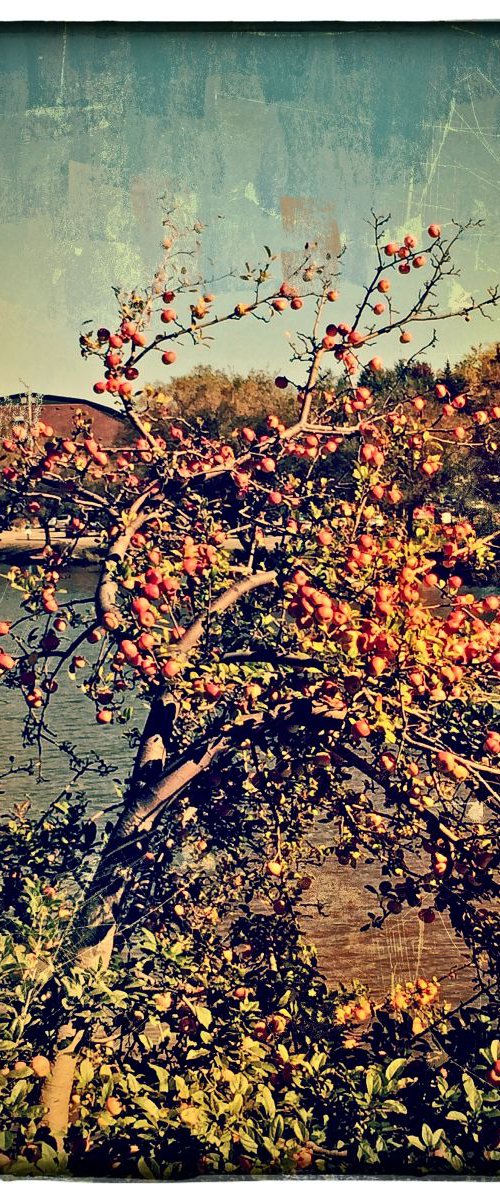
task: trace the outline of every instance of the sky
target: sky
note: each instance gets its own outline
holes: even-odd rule
[[[482,219],[482,227],[471,232],[459,255],[460,276],[446,281],[442,302],[452,308],[500,281],[500,24],[415,26],[201,27],[51,24],[3,25],[0,29],[0,318],[3,332],[0,368],[0,395],[22,390],[91,398],[97,367],[79,356],[78,339],[82,322],[92,320],[94,328],[114,322],[113,284],[131,288],[149,280],[159,257],[163,196],[187,218],[198,216],[206,225],[205,269],[219,276],[261,256],[264,243],[284,256],[318,234],[331,242],[347,242],[337,315],[348,323],[357,297],[370,276],[373,257],[369,212],[391,213],[390,236],[420,235],[432,220],[451,230],[451,220]],[[210,352],[183,347],[174,368],[148,367],[154,380],[185,372],[199,362],[244,373],[251,368],[287,372],[291,323],[287,315],[267,325],[251,320],[221,328]],[[426,356],[436,364],[461,358],[472,346],[500,339],[500,306],[494,321],[442,322],[439,347]],[[223,310],[242,297],[229,279],[216,288]],[[396,338],[381,353],[387,364],[402,351]]]

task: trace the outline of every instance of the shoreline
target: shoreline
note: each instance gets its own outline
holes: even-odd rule
[[[16,563],[22,564],[32,561],[43,561],[43,550],[47,543],[43,529],[32,529],[3,531],[0,535],[0,561],[7,560]],[[80,537],[76,543],[74,538],[68,537],[61,533],[54,531],[51,535],[51,546],[64,551],[74,547],[71,556],[72,562],[76,564],[89,563],[99,563],[102,556],[101,551],[101,541],[99,535],[89,534]]]
[[[31,562],[43,561],[43,552],[46,542],[44,530],[38,527],[28,528],[22,529],[13,529],[0,532],[0,562],[8,561],[21,565]],[[71,553],[71,564],[76,565],[100,565],[105,547],[98,534],[85,534],[77,539],[69,537],[57,530],[52,530],[51,535],[51,546],[65,551],[69,549]],[[462,570],[464,587],[473,589],[478,595],[496,592],[500,587],[500,580],[487,583],[479,577],[474,578],[469,570]],[[443,598],[439,589],[425,589],[428,596],[428,603],[434,604]],[[238,538],[228,538],[226,545],[227,549],[241,548]],[[270,549],[274,548],[273,543],[279,539],[268,537],[264,543]]]

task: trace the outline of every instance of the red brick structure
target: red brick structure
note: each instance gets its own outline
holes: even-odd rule
[[[28,397],[18,393],[0,400],[0,416],[2,408],[9,410],[10,420],[23,417],[29,419],[30,400],[37,418],[52,428],[56,436],[65,436],[72,435],[74,431],[74,417],[78,410],[92,422],[94,436],[104,446],[111,446],[121,444],[125,437],[126,427],[122,416],[108,406],[93,401],[49,395]]]

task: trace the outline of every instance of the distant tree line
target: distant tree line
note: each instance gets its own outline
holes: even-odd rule
[[[266,432],[269,415],[273,415],[287,425],[292,421],[294,407],[293,387],[277,388],[273,377],[262,370],[241,374],[200,366],[188,374],[174,379],[167,388],[163,382],[152,383],[145,388],[142,400],[144,411],[157,418],[162,414],[166,424],[179,418],[209,437],[230,438],[236,428],[246,424],[260,433]],[[448,403],[465,398],[464,409],[488,408],[500,402],[500,343],[474,349],[455,365],[447,361],[443,369],[436,371],[428,362],[415,360],[409,364],[399,359],[392,368],[375,373],[369,367],[362,370],[358,385],[369,387],[376,400],[376,412],[387,403],[425,394],[430,428],[441,412],[444,403],[435,394],[436,385],[442,384],[446,389]],[[440,502],[473,511],[478,527],[486,531],[495,528],[500,492],[499,444],[493,423],[490,437],[470,442],[468,455],[450,438],[438,480],[432,482],[416,472],[407,477],[407,491],[411,492],[415,506],[424,503],[431,490],[436,499],[436,481]],[[344,473],[351,479],[353,442],[346,441],[324,469],[339,479]],[[326,401],[335,400],[339,382],[327,371],[321,384]],[[457,411],[453,411],[449,427],[456,426]]]

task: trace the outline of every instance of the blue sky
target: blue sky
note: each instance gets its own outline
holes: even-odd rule
[[[162,193],[185,214],[198,214],[207,225],[207,257],[217,274],[257,256],[265,242],[281,253],[320,233],[336,231],[348,242],[341,302],[343,319],[348,320],[356,297],[371,271],[369,209],[392,213],[391,234],[418,233],[432,220],[483,219],[484,229],[471,235],[460,256],[461,278],[446,285],[444,301],[459,304],[464,291],[479,293],[500,278],[500,25],[332,28],[252,30],[121,26],[2,26],[0,65],[0,108],[2,164],[0,179],[0,310],[3,332],[0,390],[5,394],[20,388],[89,396],[96,371],[80,359],[77,342],[81,322],[95,316],[96,324],[108,324],[113,315],[111,284],[131,286],[150,277],[158,256]],[[256,322],[232,325],[201,360],[187,346],[174,370],[184,371],[200,360],[238,370],[287,368],[289,322],[283,318],[266,327]],[[500,338],[499,319],[443,324],[434,361],[460,357],[471,345]],[[237,298],[227,282],[221,308]],[[397,340],[383,352],[387,362],[400,350]]]

